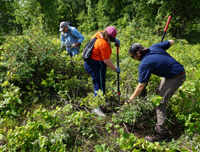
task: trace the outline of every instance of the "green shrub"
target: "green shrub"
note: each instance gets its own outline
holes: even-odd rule
[[[70,58],[65,51],[61,51],[58,46],[54,46],[48,39],[46,35],[41,33],[34,34],[34,32],[24,36],[17,36],[13,38],[9,37],[3,46],[2,61],[4,68],[6,68],[7,78],[6,76],[6,81],[20,88],[21,94],[22,92],[21,98],[23,102],[35,102],[49,100],[58,99],[58,94],[62,94],[67,93],[71,97],[76,97],[77,94],[81,95],[85,95],[88,89],[87,84],[87,79],[84,79],[89,76],[85,71],[83,65],[80,55],[73,58]],[[67,95],[65,99],[69,99]]]
[[[15,86],[12,84],[10,85],[8,81],[5,81],[3,85],[2,83],[2,86],[6,86],[6,87],[3,92],[4,93],[0,94],[0,101],[1,99],[0,106],[0,110],[1,108],[0,112],[2,117],[7,116],[14,117],[19,116],[24,109],[24,107],[22,103],[21,96],[20,88]],[[10,86],[7,86],[8,85]]]
[[[137,134],[129,133],[140,131],[140,137],[145,134],[151,132],[155,123],[155,107],[159,104],[160,98],[154,95],[154,90],[160,82],[160,77],[152,75],[147,87],[148,93],[148,97],[146,101],[138,98],[131,104],[116,109],[117,99],[117,74],[108,68],[106,80],[106,94],[103,95],[99,92],[100,97],[93,98],[93,87],[90,75],[85,71],[81,54],[75,57],[71,58],[64,52],[60,51],[58,48],[59,39],[49,37],[42,33],[35,31],[24,36],[8,37],[1,50],[0,55],[0,97],[1,115],[0,124],[5,123],[0,129],[0,141],[4,140],[4,145],[0,147],[0,150],[11,151],[84,151],[88,151],[93,148],[97,151],[113,151],[122,150],[126,151],[130,149],[134,151],[188,151],[188,149],[198,151],[199,145],[199,127],[199,100],[200,96],[199,83],[199,57],[198,55],[199,45],[190,45],[186,40],[175,40],[178,42],[167,51],[185,67],[187,78],[185,82],[179,89],[169,102],[167,107],[169,112],[167,117],[168,123],[174,122],[177,124],[175,129],[185,129],[185,134],[166,143],[150,143],[138,138]],[[160,38],[152,36],[149,28],[141,28],[138,24],[133,22],[126,26],[126,18],[123,20],[117,21],[127,27],[123,29],[118,29],[118,33],[117,37],[121,40],[121,45],[119,49],[121,74],[120,72],[120,107],[130,97],[138,83],[138,70],[139,62],[132,60],[128,54],[128,49],[132,43],[138,42],[147,47],[154,43],[159,42]],[[90,110],[100,105],[105,105],[105,101],[111,102],[112,114],[108,113],[106,118],[97,117],[90,114]],[[116,47],[112,43],[112,52],[111,59],[115,66],[117,65],[117,54]],[[44,108],[34,108],[41,104]],[[9,122],[13,123],[11,126],[5,124]],[[88,34],[87,39],[89,40],[91,36]],[[84,47],[85,40],[81,47]]]
[[[8,134],[6,138],[8,140],[7,144],[3,148],[4,150],[19,151],[61,151],[72,150],[77,145],[85,141],[82,141],[83,138],[93,138],[97,135],[96,132],[96,128],[94,127],[95,121],[92,120],[92,115],[88,114],[83,111],[78,112],[73,110],[72,105],[69,104],[62,108],[58,108],[58,107],[54,110],[50,111],[41,107],[38,109],[36,109],[34,113],[30,115],[26,125],[21,125],[20,127],[16,127],[15,130],[9,130]]]

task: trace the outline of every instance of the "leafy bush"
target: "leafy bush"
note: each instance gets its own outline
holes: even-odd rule
[[[2,117],[7,116],[13,117],[20,116],[20,114],[24,109],[24,107],[22,103],[21,96],[20,88],[17,87],[12,84],[10,85],[9,82],[7,81],[5,81],[3,85],[2,83],[2,86],[9,85],[8,88],[4,89],[4,92],[1,94],[0,99],[1,99],[0,106],[0,110],[1,108],[0,112]]]
[[[50,111],[41,107],[36,110],[33,114],[31,114],[26,124],[15,128],[15,130],[9,130],[7,137],[8,142],[3,148],[3,150],[22,151],[64,151],[67,149],[71,151],[74,148],[75,144],[81,144],[83,138],[92,138],[97,135],[96,130],[94,126],[95,122],[92,118],[92,115],[88,114],[83,111],[78,112],[73,110],[72,105],[69,104],[62,108],[58,108],[58,107],[54,110]],[[87,125],[90,124],[90,126]]]
[[[80,58],[80,55],[73,58],[70,58],[65,51],[59,50],[58,45],[54,47],[48,39],[46,35],[41,33],[36,33],[37,31],[24,36],[17,36],[13,38],[9,37],[6,39],[9,40],[5,42],[2,49],[1,65],[5,73],[7,73],[6,78],[1,79],[4,86],[7,83],[12,84],[20,88],[21,95],[20,99],[22,100],[24,104],[29,104],[31,100],[31,102],[36,102],[43,101],[48,103],[49,100],[63,98],[68,99],[74,97],[79,93],[80,97],[86,95],[87,91],[91,89],[87,85],[87,80],[88,74],[84,71],[83,62]],[[79,75],[76,74],[79,73]]]
[[[0,127],[0,145],[3,140],[0,150],[9,151],[89,151],[92,149],[99,151],[118,151],[122,150],[147,151],[184,151],[192,150],[196,151],[199,147],[199,132],[199,91],[199,66],[200,62],[198,54],[199,45],[191,45],[185,40],[175,40],[178,42],[167,51],[185,67],[187,78],[185,82],[169,102],[167,107],[169,111],[167,121],[169,125],[169,129],[175,127],[180,133],[179,137],[172,134],[172,141],[165,143],[151,143],[144,141],[143,136],[152,132],[153,125],[155,125],[155,107],[159,104],[160,98],[154,95],[154,91],[160,81],[159,77],[152,75],[147,87],[148,91],[148,98],[145,100],[138,98],[132,103],[127,106],[122,106],[132,93],[138,82],[138,67],[139,63],[130,58],[127,51],[131,44],[137,42],[142,43],[146,48],[154,43],[159,42],[160,38],[151,35],[151,31],[147,28],[140,28],[138,24],[133,22],[126,26],[126,17],[124,20],[118,21],[123,23],[124,29],[118,29],[118,33],[117,37],[121,40],[121,45],[119,49],[120,55],[120,67],[122,71],[120,74],[120,108],[116,107],[117,103],[117,74],[108,68],[107,72],[106,87],[106,94],[103,96],[101,91],[98,92],[99,96],[93,98],[93,91],[92,80],[85,70],[83,64],[81,54],[71,59],[65,51],[58,50],[58,45],[59,39],[52,38],[39,31],[34,31],[24,36],[7,37],[6,41],[3,45],[0,54],[0,100],[1,112]],[[103,108],[107,112],[107,117],[103,118],[90,114],[90,110],[100,105],[104,105]],[[112,48],[113,52],[111,56],[112,62],[117,66],[117,52],[113,43]],[[111,107],[104,107],[107,101],[111,102]],[[189,51],[192,47],[193,58]],[[87,40],[85,40],[81,47],[83,47]],[[13,125],[6,125],[9,121]],[[182,127],[186,133],[181,132]],[[85,38],[90,39],[90,34]],[[42,108],[38,108],[41,104]]]
[[[2,36],[1,29],[0,32],[0,45],[2,45],[5,40],[6,39]]]

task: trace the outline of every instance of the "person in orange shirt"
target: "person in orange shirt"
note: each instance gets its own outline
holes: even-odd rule
[[[93,37],[93,38],[96,37],[97,39],[95,42],[90,59],[86,62],[84,62],[84,66],[87,72],[91,75],[94,87],[94,96],[98,95],[97,94],[96,91],[100,90],[98,89],[102,90],[103,93],[105,93],[105,89],[106,73],[106,67],[108,67],[114,71],[118,73],[121,71],[119,67],[115,67],[111,60],[110,61],[110,56],[112,53],[110,42],[115,42],[116,45],[120,46],[120,41],[116,38],[117,32],[117,31],[114,26],[109,26],[104,30],[96,33]],[[105,116],[105,115],[101,109],[100,107],[97,108],[92,110],[92,112],[100,116]]]

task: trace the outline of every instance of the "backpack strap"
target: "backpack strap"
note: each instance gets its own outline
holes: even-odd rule
[[[75,39],[76,39],[78,38],[71,33],[71,29],[68,29],[70,36],[71,36]]]

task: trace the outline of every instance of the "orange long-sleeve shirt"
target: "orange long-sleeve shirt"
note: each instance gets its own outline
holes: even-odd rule
[[[101,32],[97,32],[92,38],[96,37],[97,39],[94,45],[93,51],[92,52],[91,59],[92,59],[96,60],[101,61],[105,60],[110,59],[110,56],[112,52],[111,48],[109,44],[105,39],[100,37],[100,35],[102,31]]]

